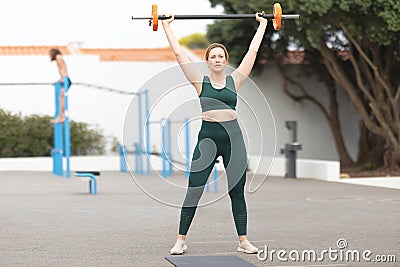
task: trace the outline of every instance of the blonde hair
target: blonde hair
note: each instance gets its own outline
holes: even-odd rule
[[[211,44],[210,44],[206,50],[205,55],[205,59],[208,60],[210,52],[213,48],[217,48],[218,47],[223,49],[225,54],[225,55],[227,62],[229,59],[229,55],[227,50],[225,46],[219,43],[213,43]]]

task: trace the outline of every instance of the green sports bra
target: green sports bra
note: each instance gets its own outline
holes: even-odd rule
[[[203,78],[201,95],[199,95],[202,112],[212,110],[216,110],[227,109],[236,110],[237,100],[237,95],[233,78],[229,74],[226,77],[226,84],[224,88],[218,89],[214,88],[211,83],[210,79],[207,75]]]

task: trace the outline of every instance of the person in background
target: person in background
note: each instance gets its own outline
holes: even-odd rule
[[[60,101],[60,106],[59,104],[60,109],[58,113],[58,117],[53,120],[53,123],[64,123],[65,119],[64,106],[64,98],[65,92],[67,92],[71,84],[71,81],[68,74],[67,67],[60,50],[56,48],[52,48],[49,52],[50,60],[52,61],[56,61],[56,62],[60,76],[60,80],[57,82],[61,84]]]

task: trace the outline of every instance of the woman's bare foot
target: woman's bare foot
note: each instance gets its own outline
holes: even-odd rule
[[[64,123],[65,119],[65,117],[58,117],[53,120],[51,121],[54,123]]]

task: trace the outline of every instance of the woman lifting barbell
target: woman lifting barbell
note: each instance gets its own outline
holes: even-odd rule
[[[268,21],[257,13],[254,18],[260,23],[247,52],[238,68],[229,75],[224,74],[224,70],[228,64],[229,55],[226,49],[222,44],[216,43],[211,44],[206,50],[205,59],[209,69],[209,76],[203,76],[199,70],[191,62],[180,45],[169,24],[174,20],[173,14],[165,14],[170,18],[161,21],[168,40],[179,64],[189,82],[194,86],[200,99],[202,114],[202,124],[198,136],[198,141],[193,153],[187,191],[181,210],[178,237],[176,242],[170,251],[171,254],[176,255],[182,254],[187,248],[185,239],[194,216],[205,185],[217,157],[222,156],[228,180],[228,188],[234,221],[239,239],[237,251],[248,253],[257,253],[258,249],[247,240],[247,211],[244,193],[246,178],[247,154],[241,130],[236,117],[237,92],[252,70],[255,60],[267,26]]]

